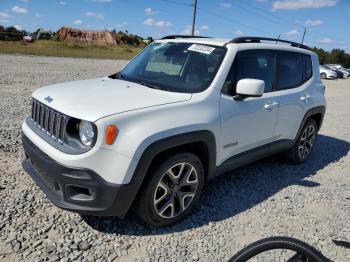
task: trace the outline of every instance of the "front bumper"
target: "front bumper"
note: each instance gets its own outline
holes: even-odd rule
[[[123,217],[129,209],[137,193],[135,186],[131,183],[124,185],[114,184],[106,181],[92,170],[66,167],[58,163],[43,152],[37,147],[22,133],[22,139],[23,147],[25,152],[26,158],[22,163],[24,169],[44,192],[49,200],[57,206],[63,209],[84,214],[103,216],[114,216]]]

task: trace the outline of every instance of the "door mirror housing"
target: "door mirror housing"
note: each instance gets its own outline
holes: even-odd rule
[[[238,81],[237,85],[236,90],[237,95],[241,97],[260,97],[264,94],[265,82],[262,80],[257,79],[253,79],[245,78],[247,79],[242,79]]]

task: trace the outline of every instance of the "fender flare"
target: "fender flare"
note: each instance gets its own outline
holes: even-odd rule
[[[141,156],[136,167],[135,171],[129,184],[126,185],[127,191],[127,203],[124,202],[125,208],[124,207],[125,214],[130,208],[134,202],[136,198],[140,188],[144,181],[149,168],[152,162],[157,155],[162,152],[166,150],[191,143],[199,142],[203,142],[207,146],[208,152],[208,172],[207,179],[211,179],[215,176],[216,168],[216,143],[214,134],[208,130],[203,130],[199,131],[196,131],[184,133],[164,138],[149,145],[144,151]]]
[[[304,125],[308,118],[309,118],[313,115],[317,114],[321,114],[322,115],[320,123],[318,127],[318,132],[320,128],[321,128],[325,113],[326,109],[326,107],[324,106],[319,106],[312,108],[308,110],[305,114],[300,126],[296,135],[293,141],[294,142],[297,140],[301,132]]]

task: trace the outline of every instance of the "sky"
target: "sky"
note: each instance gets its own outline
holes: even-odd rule
[[[305,43],[311,46],[321,47],[327,50],[338,48],[344,49],[350,54],[350,0],[217,0],[198,0],[195,34],[230,39],[240,36],[254,36],[279,37],[301,43],[304,29],[306,27]],[[0,25],[7,26],[13,25],[20,29],[31,31],[41,28],[57,31],[62,26],[85,29],[102,30],[110,30],[125,31],[145,37],[152,36],[156,38],[171,34],[190,34],[193,14],[193,0],[41,0],[0,0]]]

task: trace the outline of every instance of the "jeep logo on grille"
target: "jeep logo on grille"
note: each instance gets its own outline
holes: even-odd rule
[[[45,97],[44,100],[45,100],[49,103],[53,101],[53,98],[49,96]]]

